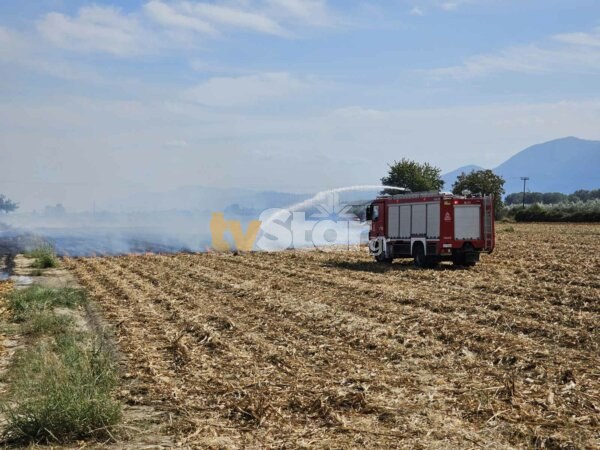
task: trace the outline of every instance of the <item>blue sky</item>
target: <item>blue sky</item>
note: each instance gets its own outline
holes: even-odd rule
[[[448,171],[469,163],[492,168],[528,145],[568,135],[600,140],[600,2],[589,0],[390,0],[386,1],[268,0],[86,2],[53,0],[27,2],[6,0],[0,3],[0,163],[10,174],[0,182],[0,191],[20,200],[25,210],[60,201],[75,209],[86,207],[92,198],[100,203],[141,190],[159,191],[189,185],[311,192],[338,186],[375,183],[385,172],[387,163],[404,157],[430,162]]]

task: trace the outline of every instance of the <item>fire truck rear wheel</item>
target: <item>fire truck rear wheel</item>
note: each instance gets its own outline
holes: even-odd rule
[[[472,267],[476,265],[477,259],[473,258],[469,253],[474,252],[474,248],[471,244],[467,243],[463,247],[460,251],[453,255],[453,261],[454,265],[458,266],[467,267]]]

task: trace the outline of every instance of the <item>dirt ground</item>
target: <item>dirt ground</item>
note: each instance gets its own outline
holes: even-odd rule
[[[498,225],[498,249],[472,269],[457,269],[447,264],[435,270],[414,269],[408,260],[387,266],[374,263],[364,248],[351,251],[230,254],[158,255],[71,259],[64,262],[95,299],[124,359],[123,388],[119,394],[126,404],[150,407],[164,417],[160,433],[179,445],[193,447],[366,448],[600,448],[600,225]]]

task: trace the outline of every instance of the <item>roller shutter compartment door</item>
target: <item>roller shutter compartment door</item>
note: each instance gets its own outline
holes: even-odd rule
[[[454,220],[455,240],[479,240],[481,236],[480,223],[480,205],[456,205],[454,209]]]
[[[400,210],[399,205],[389,205],[387,213],[388,237],[393,238],[398,238],[400,229],[399,218]]]
[[[410,239],[411,233],[411,205],[401,205],[400,208],[400,239]]]
[[[426,236],[426,204],[417,204],[412,206],[412,225],[411,236]]]
[[[427,205],[427,238],[432,239],[439,239],[440,235],[440,203],[431,203]]]

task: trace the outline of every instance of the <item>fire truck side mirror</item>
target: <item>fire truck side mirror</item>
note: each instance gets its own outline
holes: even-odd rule
[[[368,205],[366,209],[366,220],[372,220],[373,214],[373,205]]]

